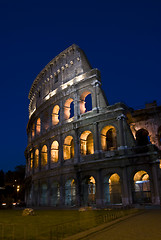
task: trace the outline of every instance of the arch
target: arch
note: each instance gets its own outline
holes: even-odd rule
[[[96,200],[96,182],[94,177],[92,176],[88,177],[87,177],[83,180],[82,185],[82,191],[83,201],[84,205],[91,205],[95,204]]]
[[[39,135],[41,131],[41,120],[42,119],[38,118],[36,124],[36,134]]]
[[[74,141],[72,136],[67,136],[64,141],[63,150],[63,152],[64,160],[70,159],[74,157]]]
[[[115,150],[117,147],[117,140],[116,131],[115,127],[111,126],[111,125],[107,126],[106,126],[102,129],[101,134],[101,142],[102,150],[105,151]]]
[[[93,134],[89,131],[85,131],[81,134],[80,139],[80,147],[81,153],[82,155],[86,155],[93,154],[94,152],[94,147]]]
[[[136,132],[136,137],[137,145],[140,146],[144,146],[150,143],[149,138],[149,132],[145,129],[142,128],[140,129]]]
[[[51,185],[51,193],[50,197],[51,201],[50,199],[51,203],[50,201],[51,206],[55,206],[59,205],[60,201],[60,186],[58,182],[53,182]]]
[[[161,144],[161,125],[158,129],[158,143],[160,147]]]
[[[33,152],[31,150],[30,155],[30,170],[32,170],[33,166]]]
[[[151,197],[150,180],[149,175],[146,171],[142,170],[136,172],[133,178],[134,185],[133,194],[133,202],[136,203],[150,203],[151,201]]]
[[[109,178],[109,176],[105,176],[104,181],[104,203],[107,204],[120,204],[122,203],[121,190],[120,176],[116,173],[112,174]]]
[[[35,136],[35,124],[33,124],[32,127],[32,138],[36,137]]]
[[[59,123],[60,111],[60,107],[57,105],[55,105],[52,112],[52,123],[53,125],[57,125]]]
[[[51,146],[51,162],[58,162],[59,154],[59,145],[58,141],[53,141],[52,145]]]
[[[49,127],[49,113],[47,112],[45,112],[43,118],[43,127],[45,131],[47,131]]]
[[[38,168],[39,162],[39,150],[37,148],[35,151],[34,165],[35,168]]]
[[[42,148],[41,153],[41,165],[44,166],[46,165],[48,160],[47,147],[45,144]]]
[[[75,205],[76,201],[76,187],[75,180],[73,179],[69,179],[65,184],[65,205],[69,205],[70,206]]]
[[[87,91],[86,91],[82,93],[80,97],[80,114],[83,114],[84,113],[92,110],[92,99],[91,92]]]
[[[74,115],[74,100],[72,98],[68,98],[70,99],[67,99],[64,105],[64,119],[66,120],[73,117]]]
[[[44,182],[41,186],[41,187],[40,191],[41,189],[40,194],[40,205],[42,206],[46,206],[47,204],[48,199],[47,196],[47,184],[45,183]]]

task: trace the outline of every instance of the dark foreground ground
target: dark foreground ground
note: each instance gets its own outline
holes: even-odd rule
[[[104,229],[100,230],[97,229],[97,231],[92,233],[87,233],[86,236],[75,236],[76,238],[74,239],[93,240],[145,240],[161,240],[161,210],[159,209],[153,210],[155,209],[151,210],[146,210],[139,214],[130,217],[120,221],[114,223],[110,225],[110,224],[104,227]]]

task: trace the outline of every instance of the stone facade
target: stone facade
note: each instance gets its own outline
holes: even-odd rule
[[[29,119],[27,127],[28,143],[25,153],[26,159],[26,181],[27,185],[26,194],[26,201],[27,205],[38,206],[59,206],[59,207],[92,205],[100,207],[112,205],[153,204],[160,205],[160,186],[159,149],[161,145],[161,107],[157,107],[155,102],[144,109],[134,111],[122,103],[117,103],[113,105],[109,105],[101,86],[101,81],[99,69],[92,69],[84,53],[79,47],[74,44],[61,53],[50,62],[40,73],[33,82],[29,94]]]

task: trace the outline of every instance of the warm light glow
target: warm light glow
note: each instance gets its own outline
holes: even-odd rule
[[[113,126],[109,125],[110,126],[106,126],[102,129],[101,134],[101,143],[102,149],[103,151],[107,151],[116,149],[117,145],[116,138],[116,130]]]
[[[34,167],[37,168],[38,168],[39,160],[39,150],[37,148],[35,151],[35,158]]]
[[[47,155],[47,147],[48,146],[44,145],[41,152],[41,165],[44,166],[47,164],[47,158],[48,160]]]
[[[161,159],[160,161],[160,169],[161,167]]]
[[[63,150],[64,160],[70,159],[74,157],[74,141],[72,136],[67,136],[64,141]]]
[[[84,91],[86,92],[83,92],[80,98],[80,113],[82,114],[86,112],[85,103],[85,98],[90,94],[92,94],[88,91]]]
[[[51,162],[57,162],[58,161],[59,153],[59,143],[56,141],[54,141],[51,146]]]
[[[81,134],[80,139],[80,144],[81,154],[84,155],[93,154],[94,152],[94,147],[93,136],[91,132],[89,131],[85,131]]]
[[[30,157],[30,169],[34,168],[33,167],[33,152],[31,152]]]
[[[17,188],[17,192],[21,191],[20,190],[20,186],[18,184]]]
[[[35,134],[35,124],[33,124],[32,127],[32,138],[34,138]]]
[[[39,135],[41,131],[41,122],[40,118],[37,119],[36,128],[36,134]]]
[[[59,112],[60,108],[57,104],[56,106],[54,106],[52,114],[52,123],[53,125],[57,125],[59,122]]]
[[[74,101],[72,100],[74,99],[70,98],[65,102],[64,107],[64,119],[66,119],[66,120],[70,118],[71,116],[71,103]]]

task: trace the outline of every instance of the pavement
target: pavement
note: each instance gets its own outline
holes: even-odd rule
[[[118,219],[110,223],[101,225],[102,226],[97,227],[70,237],[69,239],[72,240],[126,240],[161,240],[161,209],[149,209],[139,212],[139,213],[128,216],[121,219]]]

